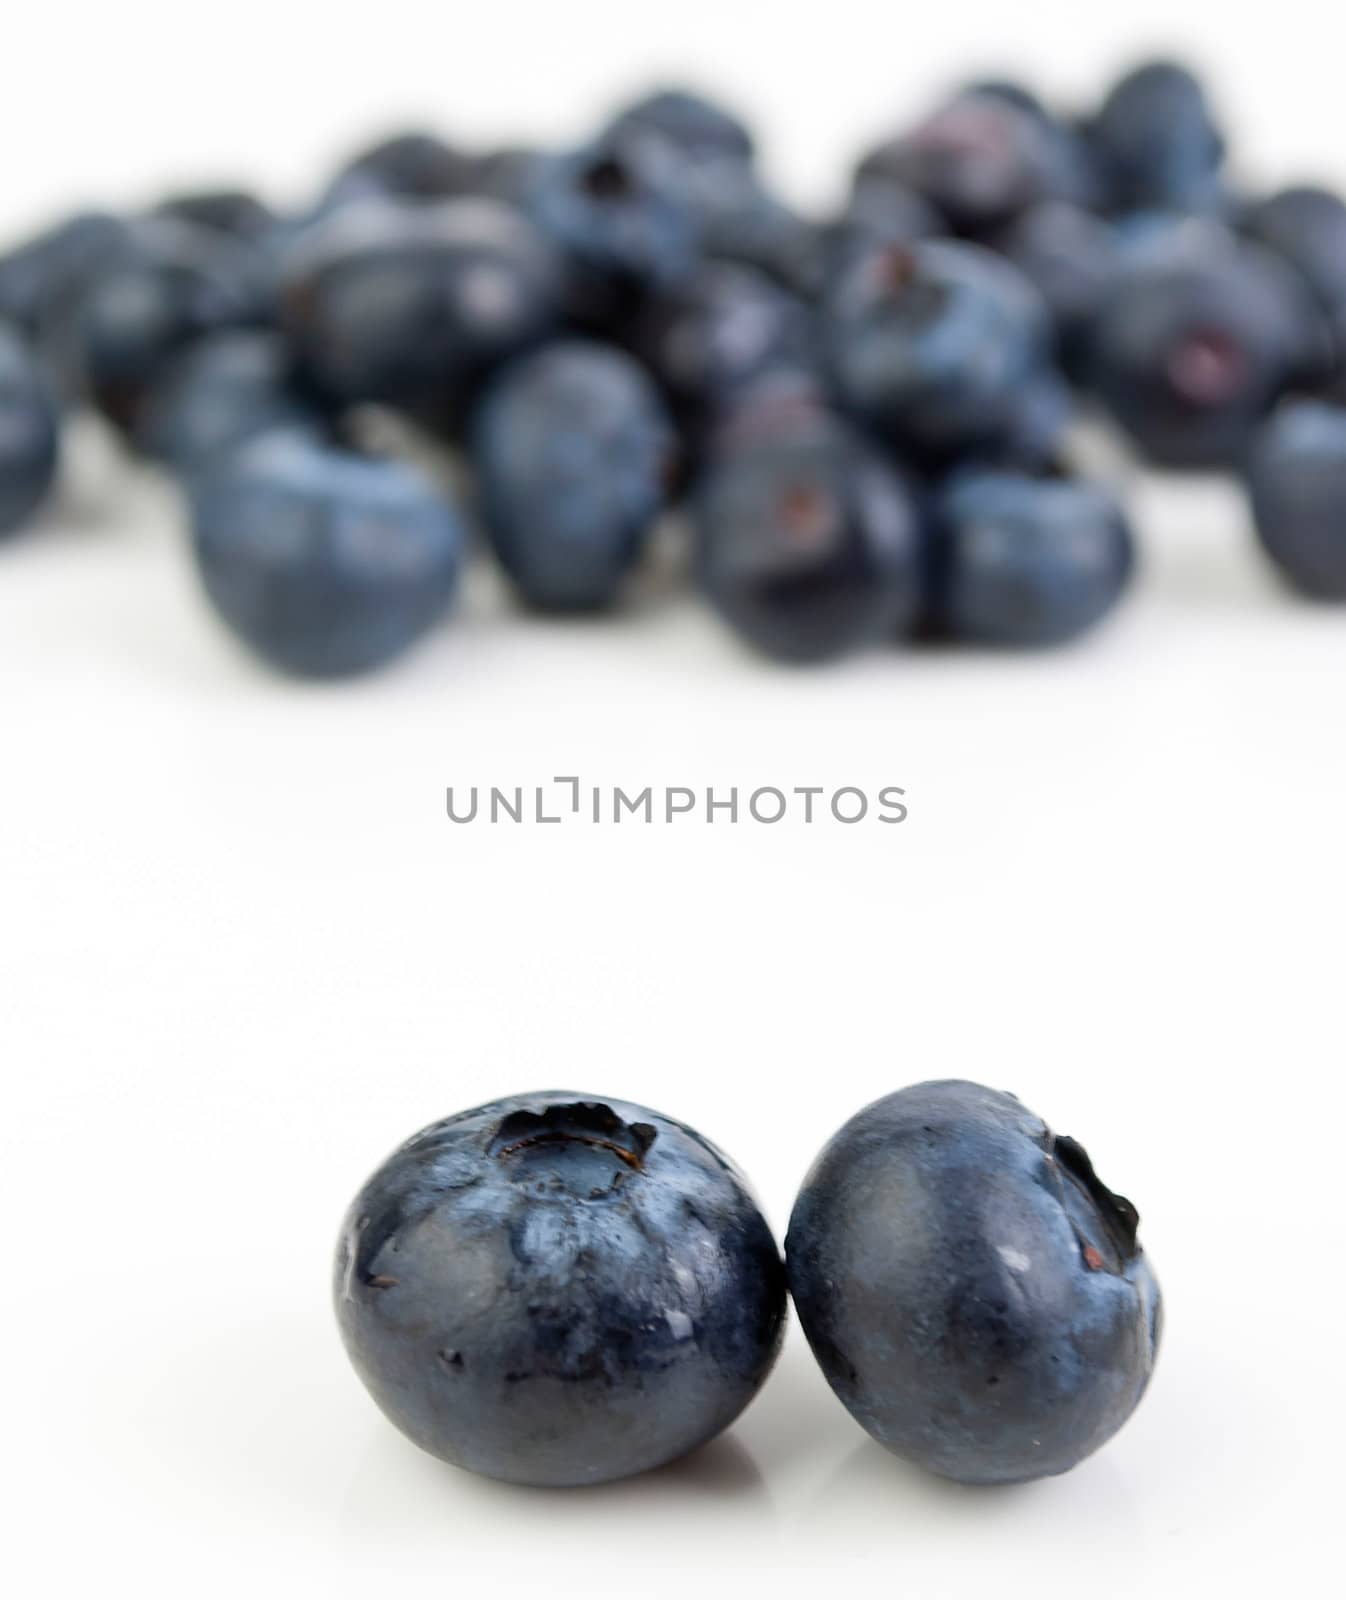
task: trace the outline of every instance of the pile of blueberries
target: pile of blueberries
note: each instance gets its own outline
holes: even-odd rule
[[[522,603],[541,612],[596,612],[618,603],[665,511],[684,501],[698,586],[735,630],[770,656],[822,660],[864,643],[931,638],[1010,646],[1050,645],[1083,633],[1119,601],[1135,566],[1133,534],[1115,494],[1071,471],[1072,424],[1086,408],[1108,415],[1148,463],[1244,476],[1262,543],[1291,584],[1310,595],[1346,600],[1346,201],[1315,187],[1250,198],[1225,177],[1225,143],[1203,85],[1183,66],[1159,61],[1126,74],[1087,117],[1060,117],[1017,83],[975,82],[863,155],[840,213],[822,222],[799,215],[765,185],[743,121],[701,95],[668,89],[630,103],[579,149],[469,152],[428,132],[403,133],[358,155],[301,214],[278,215],[246,191],[178,195],[137,216],[81,213],[0,257],[0,535],[27,519],[52,484],[62,410],[87,401],[139,455],[162,463],[183,482],[204,590],[227,625],[273,666],[304,676],[351,675],[392,659],[438,622],[453,597],[471,528],[481,530]],[[371,448],[370,413],[391,413],[407,449]]]
[[[341,1228],[333,1277],[338,1324],[352,1362],[380,1408],[414,1441],[443,1460],[508,1482],[561,1487],[612,1481],[674,1460],[726,1429],[766,1382],[781,1345],[788,1291],[817,1362],[840,1401],[882,1446],[933,1472],[971,1485],[1020,1482],[1066,1472],[1106,1442],[1130,1416],[1149,1385],[1161,1336],[1161,1291],[1137,1236],[1136,1208],[1101,1184],[1082,1145],[1051,1130],[1012,1095],[953,1079],[902,1088],[855,1114],[825,1146],[802,1183],[782,1256],[741,1172],[718,1148],[689,1126],[640,1106],[552,1090],[493,1102],[433,1123],[395,1150],[357,1194]]]

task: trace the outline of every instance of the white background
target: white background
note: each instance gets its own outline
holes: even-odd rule
[[[811,1592],[832,1579],[884,1594],[1180,1594],[1193,1582],[1235,1595],[1313,1582],[1336,1525],[1340,1430],[1341,1008],[1346,617],[1291,602],[1260,567],[1237,494],[1221,484],[1137,485],[1147,570],[1125,614],[1081,648],[1039,659],[879,655],[808,675],[757,664],[693,606],[654,587],[626,616],[587,627],[522,621],[477,577],[455,621],[407,663],[370,682],[330,690],[277,683],[235,652],[196,598],[172,495],[93,441],[44,528],[0,552],[0,1193],[8,1238],[0,1282],[7,1574],[15,1593],[261,1594]],[[930,1481],[872,1447],[830,1396],[795,1330],[775,1379],[729,1438],[682,1465],[612,1489],[550,1494],[493,1487],[423,1457],[382,1422],[345,1366],[327,1308],[328,1252],[346,1199],[396,1140],[437,1115],[512,1090],[560,1085],[647,1102],[700,1126],[749,1168],[778,1229],[813,1151],[855,1107],[901,1083],[955,1073],[1005,1086],[1090,1147],[1105,1179],[1137,1200],[1170,1310],[1153,1392],[1122,1436],[1065,1480],[977,1493]],[[257,174],[293,195],[353,138],[422,115],[471,137],[569,136],[622,90],[684,70],[733,95],[759,120],[777,172],[804,199],[830,195],[849,152],[953,75],[1003,65],[1083,97],[1138,48],[1174,42],[1208,61],[1256,175],[1346,172],[1340,46],[1321,6],[1174,7],[826,5],[236,4],[226,7],[46,5],[7,18],[0,218],[18,225],[77,198],[148,199],[162,183]],[[557,772],[605,783],[904,785],[912,812],[904,826],[450,827],[444,786],[543,782]]]

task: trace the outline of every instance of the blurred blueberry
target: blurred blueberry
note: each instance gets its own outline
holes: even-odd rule
[[[1251,450],[1248,472],[1255,523],[1261,543],[1285,578],[1303,594],[1326,600],[1346,600],[1346,406],[1306,400],[1286,403],[1259,432]]]
[[[1127,588],[1135,563],[1133,535],[1121,506],[1109,491],[1090,483],[1064,479],[1045,479],[998,469],[968,468],[954,475],[937,496],[935,516],[933,620],[937,629],[953,638],[974,643],[1022,647],[1060,644],[1088,630],[1114,608]]]
[[[487,394],[474,425],[473,457],[485,523],[498,557],[527,603],[544,610],[593,610],[610,604],[638,559],[667,498],[677,442],[656,389],[644,371],[620,350],[572,339],[536,351],[502,373]]]
[[[784,1326],[784,1276],[776,1243],[741,1175],[722,1153],[691,1128],[638,1105],[550,1091],[501,1100],[439,1121],[407,1141],[369,1179],[347,1212],[337,1251],[334,1291],[340,1333],[356,1371],[385,1415],[417,1445],[456,1466],[515,1483],[570,1487],[628,1477],[684,1455],[728,1428],[763,1385],[777,1356]]]
[[[348,205],[299,235],[281,264],[280,320],[305,380],[333,407],[372,402],[390,406],[438,427],[456,427],[484,381],[502,361],[550,334],[559,318],[560,268],[554,252],[524,216],[500,202],[468,198],[430,204],[375,199]]]
[[[1305,186],[1285,189],[1249,207],[1241,220],[1245,232],[1290,263],[1302,275],[1316,299],[1332,321],[1334,333],[1334,360],[1338,371],[1346,371],[1346,202],[1336,193],[1319,188]]]
[[[1238,463],[1256,426],[1287,387],[1322,375],[1330,355],[1328,325],[1293,270],[1256,243],[1239,244],[1221,227],[1189,225],[1171,231],[1155,246],[1128,259],[1093,323],[1086,368],[1093,388],[1142,454],[1155,465],[1184,468],[1216,468]]]
[[[293,433],[264,435],[221,458],[192,482],[194,550],[207,595],[226,624],[270,665],[297,676],[325,678],[356,674],[378,667],[408,649],[443,616],[457,582],[463,538],[460,518],[441,493],[409,465],[354,456]]]
[[[803,408],[755,415],[755,423],[730,436],[704,473],[694,500],[697,570],[703,591],[728,623],[748,642],[771,657],[796,662],[820,662],[865,644],[894,640],[914,625],[920,604],[925,548],[922,512],[912,487],[886,459],[836,420]]]
[[[811,367],[817,357],[815,320],[810,308],[755,268],[709,260],[685,284],[653,302],[632,329],[632,348],[658,379],[679,417],[695,430],[730,407],[744,388],[775,368]]]
[[[526,146],[505,146],[474,157],[467,177],[467,192],[526,209],[546,156],[540,150]]]
[[[609,125],[609,131],[658,136],[675,146],[684,156],[701,163],[732,161],[748,164],[754,156],[753,138],[746,124],[732,112],[695,91],[679,87],[668,87],[649,93],[618,112]]]
[[[682,158],[663,140],[644,137],[633,131],[617,131],[579,149],[551,157],[538,170],[531,199],[531,214],[567,262],[568,298],[572,314],[583,323],[608,331],[618,331],[652,292],[665,292],[691,274],[700,257],[700,227],[686,192]]]
[[[967,1484],[1015,1483],[1066,1472],[1103,1445],[1133,1413],[1152,1376],[1161,1329],[1161,1294],[1138,1240],[1136,1209],[1100,1183],[1081,1144],[1052,1131],[1013,1097],[964,1081],[921,1083],[875,1102],[852,1118],[825,1146],[804,1181],[791,1218],[786,1247],[790,1290],[806,1336],[829,1384],[855,1419],[885,1448],[935,1473]]]
[[[155,208],[156,213],[220,232],[240,239],[254,241],[264,238],[277,223],[276,214],[255,194],[242,188],[223,188],[177,193],[164,197]]]
[[[1089,125],[1089,138],[1107,189],[1112,210],[1120,211],[1167,210],[1177,212],[1216,212],[1226,204],[1221,174],[1226,145],[1201,83],[1192,72],[1178,63],[1159,61],[1145,64],[1128,73],[1112,88]]]
[[[47,384],[21,331],[0,321],[0,540],[22,527],[50,491],[56,470],[58,453],[58,422]]]
[[[839,395],[851,413],[870,426],[901,453],[937,460],[994,444],[1013,428],[1022,387],[1049,364],[1050,329],[1045,307],[1033,289],[1010,264],[980,247],[954,242],[922,241],[880,248],[858,257],[832,287],[823,324],[826,352]]]
[[[903,245],[948,234],[948,225],[924,196],[903,183],[879,173],[857,174],[844,209],[824,229],[827,281],[834,280],[852,265],[855,259],[885,245]]]
[[[989,84],[964,89],[946,100],[918,125],[880,145],[863,158],[857,170],[857,178],[882,177],[922,194],[958,231],[976,235],[1002,226],[1028,207],[1053,199],[1085,204],[1091,196],[1090,173],[1083,147],[1066,125],[1051,117],[1031,95],[1009,93],[1004,85]]]
[[[324,211],[353,200],[381,196],[413,202],[436,202],[472,193],[473,159],[431,131],[414,129],[387,136],[350,158],[334,178],[321,205]]]
[[[1102,218],[1079,207],[1060,202],[1047,202],[1024,212],[993,240],[995,247],[1037,288],[1055,324],[1058,354],[1071,372],[1079,372],[1092,325],[1121,270],[1122,254],[1115,229]]]
[[[133,431],[147,398],[175,358],[197,340],[223,329],[260,324],[270,316],[269,283],[258,251],[213,229],[165,217],[138,220],[131,231],[128,246],[117,259],[94,273],[82,291],[70,328],[74,358],[91,398],[102,413],[123,431]]]
[[[267,330],[238,330],[216,334],[189,348],[170,366],[142,409],[135,436],[137,447],[183,476],[198,472],[259,434],[290,429],[321,435],[322,425],[316,409],[305,403],[295,383],[289,353],[279,336]]]

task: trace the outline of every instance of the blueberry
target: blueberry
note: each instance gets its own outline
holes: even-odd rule
[[[824,317],[824,341],[838,392],[847,409],[901,451],[939,460],[994,443],[1011,428],[1023,384],[1047,366],[1051,334],[1045,309],[1032,287],[1006,262],[975,245],[938,241],[884,247],[859,256],[833,286]]]
[[[583,323],[606,331],[618,330],[650,293],[666,291],[690,275],[700,255],[700,226],[688,194],[682,156],[664,140],[618,129],[579,149],[551,157],[538,169],[530,202],[531,214],[568,263],[568,298],[572,314]]]
[[[222,329],[261,323],[270,314],[267,285],[261,258],[254,249],[215,230],[172,219],[160,218],[138,222],[123,256],[93,277],[80,298],[72,328],[76,359],[92,399],[106,417],[125,432],[133,431],[149,394],[176,357],[194,341]]]
[[[1287,387],[1322,369],[1328,350],[1327,324],[1290,268],[1256,244],[1237,245],[1223,230],[1196,227],[1176,230],[1124,266],[1093,325],[1086,365],[1093,388],[1144,456],[1156,465],[1189,468],[1226,467],[1239,461],[1256,426]]]
[[[156,213],[217,231],[239,239],[255,241],[263,239],[277,224],[276,214],[252,192],[239,188],[221,188],[173,194],[160,201],[155,209]]]
[[[461,521],[439,493],[409,465],[356,457],[291,432],[262,436],[221,459],[192,483],[194,549],[207,595],[230,628],[275,668],[304,677],[337,677],[370,670],[401,654],[441,618],[456,586],[462,543]]]
[[[516,209],[485,199],[452,200],[433,205],[374,199],[347,206],[299,236],[282,262],[280,316],[300,370],[315,392],[334,406],[379,402],[436,426],[455,427],[490,373],[504,360],[548,335],[558,320],[561,288],[558,259],[538,232]]]
[[[1133,535],[1120,505],[1109,491],[1094,484],[1066,479],[1041,479],[1005,470],[969,468],[953,476],[937,498],[935,514],[933,621],[938,629],[961,641],[1004,646],[1042,646],[1065,642],[1090,628],[1115,606],[1126,589],[1135,565]]]
[[[382,196],[414,202],[433,202],[458,197],[473,191],[473,159],[432,132],[422,129],[410,129],[381,139],[351,158],[335,177],[322,204],[324,209],[371,196]]]
[[[881,1099],[853,1117],[821,1151],[796,1200],[785,1247],[790,1288],[804,1331],[829,1383],[855,1419],[886,1449],[934,1472],[970,1485],[1019,1482],[1066,1472],[1104,1444],[1130,1416],[1147,1387],[1155,1361],[1162,1312],[1159,1288],[1138,1240],[1135,1207],[1103,1187],[1079,1143],[1053,1132],[1013,1097],[963,1081],[922,1083]]]
[[[1066,125],[1053,119],[1033,97],[990,84],[971,87],[950,97],[916,127],[880,145],[863,158],[857,170],[857,177],[882,176],[921,193],[958,231],[976,235],[1001,226],[1027,207],[1049,200],[1085,201],[1091,191],[1084,150]]]
[[[1249,459],[1249,480],[1256,527],[1262,544],[1287,580],[1304,594],[1328,600],[1346,600],[1346,406],[1316,401],[1299,401],[1285,404],[1258,434]]]
[[[526,146],[505,146],[474,157],[467,178],[467,192],[522,208],[527,207],[545,157],[539,150]]]
[[[649,93],[619,112],[610,123],[610,131],[653,135],[670,142],[682,155],[699,162],[734,161],[747,164],[754,155],[753,138],[745,123],[731,111],[695,91],[672,86]]]
[[[127,224],[115,215],[99,211],[80,211],[0,256],[0,320],[16,324],[35,337],[53,318],[63,316],[91,278],[126,247]]]
[[[223,455],[263,433],[290,428],[318,434],[322,426],[316,410],[305,402],[295,383],[288,351],[276,333],[260,329],[223,332],[190,347],[167,371],[146,402],[137,424],[136,446],[185,476],[206,468]]]
[[[723,167],[710,171],[692,171],[687,174],[688,195],[699,224],[702,247],[707,258],[740,264],[759,270],[796,295],[811,298],[822,292],[828,274],[829,234],[799,214],[768,189],[748,168]]]
[[[1045,303],[1056,328],[1058,353],[1069,369],[1077,373],[1085,357],[1090,331],[1122,268],[1122,251],[1115,229],[1103,219],[1085,209],[1060,202],[1047,202],[1023,213],[994,239],[994,246],[1035,286]]]
[[[1324,189],[1304,186],[1282,190],[1248,209],[1241,221],[1246,232],[1292,264],[1303,276],[1320,304],[1330,312],[1346,312],[1346,200]],[[1346,346],[1337,353],[1346,361]]]
[[[574,339],[541,349],[503,372],[488,393],[473,428],[473,454],[485,524],[501,561],[526,602],[545,610],[592,610],[608,605],[635,564],[666,501],[677,441],[656,389],[644,371],[622,351]]]
[[[358,1194],[343,1225],[335,1269],[335,1301],[341,1336],[358,1374],[389,1419],[423,1449],[460,1467],[512,1482],[544,1486],[590,1485],[639,1473],[684,1455],[727,1429],[764,1383],[778,1352],[784,1320],[784,1274],[771,1232],[734,1165],[696,1131],[640,1106],[553,1091],[496,1101],[431,1125],[395,1151]]]
[[[857,174],[843,211],[827,226],[824,236],[828,282],[834,281],[860,256],[886,245],[903,245],[947,234],[948,225],[926,198],[904,183],[876,172]]]
[[[1181,212],[1216,212],[1224,207],[1224,193],[1221,176],[1226,146],[1203,87],[1193,73],[1180,64],[1162,61],[1145,64],[1127,74],[1111,89],[1089,126],[1089,137],[1115,210],[1124,212],[1154,209]]]
[[[632,347],[658,379],[681,418],[694,428],[723,413],[748,386],[773,369],[811,367],[816,357],[816,329],[809,307],[755,268],[711,260],[683,286],[651,304],[633,328]]]
[[[0,322],[0,540],[15,531],[25,523],[49,491],[57,468],[58,430],[55,410],[46,384],[23,336],[14,328]]]
[[[805,663],[828,659],[863,644],[894,639],[913,626],[920,601],[925,553],[921,509],[911,485],[884,458],[835,420],[809,411],[807,403],[792,411],[789,399],[781,411],[748,410],[706,471],[695,496],[696,560],[701,587],[725,620],[753,646],[778,659]]]

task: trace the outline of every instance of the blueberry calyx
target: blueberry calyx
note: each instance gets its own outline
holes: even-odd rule
[[[499,1124],[491,1138],[488,1148],[491,1155],[502,1160],[541,1145],[576,1144],[610,1152],[634,1172],[643,1170],[645,1156],[657,1137],[657,1130],[648,1123],[626,1123],[605,1103],[577,1102],[547,1107],[539,1113],[524,1109],[512,1112]]]
[[[1221,330],[1192,333],[1178,344],[1169,355],[1165,369],[1170,384],[1178,397],[1192,406],[1210,408],[1227,405],[1243,391],[1247,375],[1247,358],[1239,343]]]
[[[1141,1248],[1138,1242],[1139,1213],[1132,1202],[1108,1189],[1098,1177],[1086,1150],[1079,1142],[1068,1136],[1057,1135],[1049,1137],[1048,1158],[1086,1195],[1105,1231],[1106,1236],[1124,1263],[1139,1255]],[[1107,1269],[1108,1265],[1096,1247],[1081,1235],[1081,1249],[1086,1265],[1095,1271]]]

